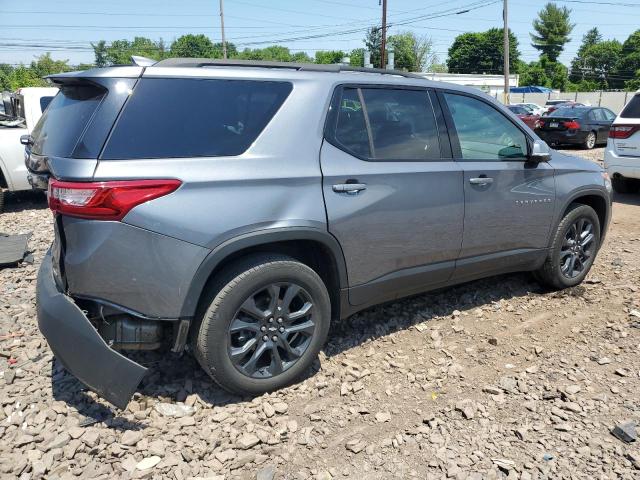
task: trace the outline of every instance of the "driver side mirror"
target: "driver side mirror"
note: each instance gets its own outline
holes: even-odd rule
[[[532,146],[531,151],[528,157],[528,161],[536,163],[548,162],[551,158],[551,150],[549,146],[543,141],[539,140],[535,140]]]

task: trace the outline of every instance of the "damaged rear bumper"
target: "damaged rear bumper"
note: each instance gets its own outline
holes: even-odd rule
[[[65,368],[89,388],[119,408],[124,409],[147,371],[146,368],[128,359],[108,346],[82,311],[71,298],[59,291],[54,280],[51,252],[47,252],[39,271],[37,283],[37,316],[40,330],[46,338],[52,351]]]

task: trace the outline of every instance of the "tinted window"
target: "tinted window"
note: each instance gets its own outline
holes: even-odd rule
[[[518,128],[506,117],[496,109],[482,101],[471,97],[446,93],[445,98],[453,119],[459,141],[463,159],[478,160],[504,160],[514,158],[524,158],[527,154],[527,139],[524,133]]]
[[[364,114],[362,106],[357,89],[344,89],[338,110],[335,137],[336,141],[346,149],[357,156],[364,157],[370,157],[369,137],[367,132]]]
[[[508,106],[509,110],[518,115],[526,115],[529,113],[528,112],[524,107],[516,106]]]
[[[602,109],[603,112],[606,120],[608,121],[612,121],[616,118],[616,114],[608,109]]]
[[[53,156],[70,157],[77,143],[106,93],[105,89],[92,85],[76,85],[72,86],[63,86],[51,102],[34,129],[32,135],[34,142],[32,150],[36,154]]]
[[[602,109],[595,109],[591,111],[590,115],[592,115],[595,120],[599,122],[602,121],[607,121],[607,119]]]
[[[110,159],[214,156],[235,156],[245,152],[270,121],[291,91],[293,86],[287,82],[205,79],[159,79],[147,78],[139,82],[124,109],[105,148],[102,158]]]
[[[640,118],[640,95],[636,94],[625,107],[621,112],[620,117],[625,118]]]
[[[554,117],[580,117],[585,114],[588,110],[583,108],[567,107],[561,107],[549,114],[549,116]]]
[[[440,150],[437,126],[428,92],[423,90],[391,89],[362,89],[363,95],[371,129],[374,149],[374,159],[379,160],[433,160],[440,159]]]
[[[44,111],[54,98],[53,96],[45,96],[40,98],[40,106],[41,112],[45,112]]]

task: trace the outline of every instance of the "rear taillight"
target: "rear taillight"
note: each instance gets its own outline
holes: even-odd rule
[[[580,129],[580,123],[574,120],[570,121],[563,122],[563,124],[567,129],[574,130]]]
[[[632,136],[635,132],[640,131],[640,125],[612,125],[609,131],[609,138],[620,139],[626,139]]]
[[[49,182],[48,197],[49,207],[53,212],[71,216],[89,219],[110,220],[120,220],[134,207],[148,201],[168,194],[176,190],[182,183],[178,180],[173,179],[161,180],[139,180],[95,182],[66,182],[53,179]]]

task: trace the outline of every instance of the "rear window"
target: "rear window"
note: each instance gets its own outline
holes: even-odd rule
[[[239,155],[246,151],[270,121],[292,90],[291,82],[206,79],[162,79],[148,78],[140,81],[126,105],[102,154],[103,159],[162,158],[213,156],[232,156]]]
[[[51,96],[44,96],[40,98],[40,108],[41,112],[44,112],[53,99],[55,97]]]
[[[548,116],[555,117],[579,117],[583,115],[587,110],[581,108],[565,107],[561,107],[554,111]]]
[[[85,85],[64,85],[50,103],[34,129],[32,135],[34,142],[31,152],[41,155],[67,157],[71,157],[74,150],[85,129],[99,106],[107,91],[95,85],[83,84]]]
[[[625,107],[620,114],[620,118],[640,118],[640,95],[636,94],[631,100]]]

